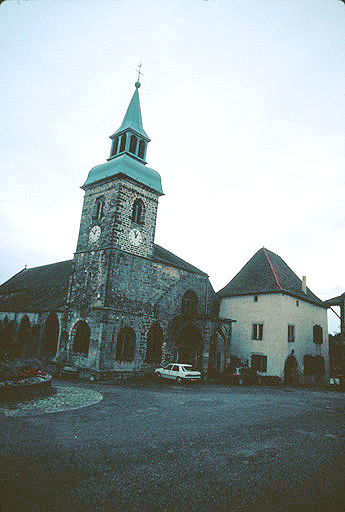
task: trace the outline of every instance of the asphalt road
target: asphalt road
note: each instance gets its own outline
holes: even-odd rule
[[[343,512],[345,508],[345,463],[344,392],[303,389],[209,385],[180,385],[165,383],[111,386],[103,384],[64,383],[76,393],[80,387],[85,396],[85,390],[102,392],[103,399],[94,405],[58,413],[30,412],[17,416],[0,414],[0,470],[1,512],[14,511],[64,512],[68,511],[167,511],[244,511]]]

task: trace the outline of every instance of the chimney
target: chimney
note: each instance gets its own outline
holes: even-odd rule
[[[303,276],[302,279],[302,291],[305,295],[307,291],[306,280],[306,276]]]

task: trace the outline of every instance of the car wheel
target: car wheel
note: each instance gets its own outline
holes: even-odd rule
[[[177,377],[176,379],[176,383],[180,384],[182,382],[182,378],[181,377]]]
[[[156,373],[155,374],[156,378],[159,379],[161,378],[161,374],[158,372]]]

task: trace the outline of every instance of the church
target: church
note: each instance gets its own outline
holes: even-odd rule
[[[140,82],[136,81],[134,92],[121,125],[111,136],[110,155],[106,162],[91,169],[83,186],[84,196],[78,241],[73,260],[34,268],[25,268],[0,287],[1,356],[37,356],[82,370],[84,374],[140,375],[150,373],[158,365],[171,361],[189,362],[207,374],[215,359],[214,353],[216,333],[221,337],[225,346],[230,345],[231,319],[221,321],[216,317],[217,299],[207,274],[155,243],[155,231],[159,198],[163,193],[160,173],[147,166],[146,155],[150,140],[143,127],[139,95]]]
[[[60,368],[68,367],[86,378],[110,377],[118,379],[149,374],[158,366],[177,361],[191,364],[202,371],[205,378],[220,375],[228,366],[245,365],[254,366],[260,372],[294,382],[310,378],[326,378],[328,371],[328,344],[327,305],[315,296],[279,256],[262,248],[226,286],[216,294],[207,274],[155,243],[155,232],[159,199],[163,192],[160,174],[147,166],[146,157],[150,140],[143,127],[139,95],[140,82],[136,81],[134,92],[120,127],[111,136],[110,155],[106,162],[92,168],[82,186],[84,197],[78,240],[73,260],[22,270],[0,286],[0,359],[38,357]]]

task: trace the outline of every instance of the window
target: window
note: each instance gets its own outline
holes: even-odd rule
[[[143,201],[140,199],[135,199],[134,204],[133,202],[132,217],[132,221],[138,224],[144,224],[145,220],[145,207]]]
[[[251,366],[257,370],[262,372],[266,372],[267,370],[267,356],[254,354],[251,357]]]
[[[263,324],[261,323],[254,323],[252,326],[252,339],[255,340],[262,340],[263,338]]]
[[[120,329],[117,339],[116,354],[116,360],[121,361],[133,361],[135,353],[135,347],[136,337],[133,329],[127,326]]]
[[[132,154],[136,154],[137,141],[137,137],[134,135],[131,136],[130,145],[130,151]]]
[[[119,141],[118,137],[115,137],[113,140],[112,146],[111,155],[112,156],[116,155],[118,147],[118,143]]]
[[[188,316],[194,315],[197,313],[197,309],[198,301],[196,294],[192,290],[188,290],[184,295],[182,299],[182,314],[185,315],[190,315]]]
[[[295,342],[295,326],[293,325],[288,325],[288,342]]]
[[[139,144],[138,155],[140,158],[144,159],[145,153],[145,143],[142,139]]]
[[[121,138],[120,148],[120,152],[121,152],[125,151],[126,145],[126,134],[123,134]]]
[[[315,344],[322,344],[323,342],[323,331],[321,326],[319,325],[314,325],[313,328],[313,340]]]
[[[103,197],[100,197],[96,199],[95,208],[93,218],[95,220],[100,220],[103,218],[104,214],[104,204],[105,202]]]

